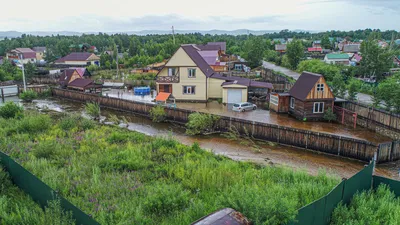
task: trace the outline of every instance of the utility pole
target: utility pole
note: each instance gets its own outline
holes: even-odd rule
[[[175,37],[174,26],[172,26],[172,30],[173,40],[174,46],[175,44]]]
[[[26,84],[25,75],[24,68],[24,64],[22,60],[23,60],[23,54],[19,54],[19,58],[20,60],[21,66],[23,77],[24,93],[26,90]]]
[[[119,71],[118,56],[118,45],[116,45],[116,52],[117,50],[116,58],[116,62],[117,76],[117,80],[119,76]]]

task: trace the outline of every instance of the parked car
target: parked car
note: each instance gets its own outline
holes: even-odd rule
[[[232,110],[234,111],[243,112],[251,110],[256,110],[257,108],[258,107],[254,104],[247,102],[243,102],[241,103],[237,103],[233,105]]]

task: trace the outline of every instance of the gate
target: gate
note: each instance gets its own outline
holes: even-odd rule
[[[336,115],[337,117],[337,121],[341,123],[342,124],[349,124],[349,123],[353,124],[353,128],[356,128],[357,118],[357,113],[354,112],[337,106],[334,106],[333,111]]]

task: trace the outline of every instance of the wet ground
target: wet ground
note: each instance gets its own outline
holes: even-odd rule
[[[324,132],[349,137],[360,139],[375,143],[380,143],[390,141],[391,139],[382,135],[380,135],[365,128],[360,127],[355,129],[337,123],[315,122],[306,122],[298,120],[286,114],[277,114],[268,110],[258,109],[253,111],[241,112],[235,112],[231,110],[233,106],[221,104],[215,101],[214,102],[204,103],[176,103],[176,107],[180,108],[225,116],[238,118],[278,125],[301,129],[309,130],[317,132]],[[153,95],[141,96],[136,96],[131,92],[126,91],[122,89],[119,90],[113,89],[103,94],[111,97],[122,98],[130,100],[146,102],[151,104],[156,95],[156,91],[151,94]]]
[[[209,136],[197,136],[195,137],[186,135],[184,128],[168,123],[154,123],[150,120],[140,116],[109,110],[102,110],[102,115],[106,117],[112,114],[119,116],[124,116],[129,120],[129,125],[128,129],[154,136],[166,136],[175,138],[181,142],[190,145],[196,142],[203,148],[211,151],[217,154],[221,154],[235,160],[251,161],[256,163],[273,165],[275,164],[284,165],[297,170],[303,170],[314,175],[323,170],[341,177],[350,177],[359,171],[366,163],[325,154],[284,146],[276,145],[272,145],[265,143],[257,143],[258,149],[253,148],[247,144],[240,143],[239,141],[233,141],[219,135]],[[52,99],[48,100],[35,100],[33,103],[25,104],[25,107],[32,108],[46,108],[60,112],[83,112],[84,108],[82,104],[60,99]],[[397,172],[400,168],[400,162],[376,166],[376,174],[396,179],[400,179]]]
[[[263,67],[269,69],[280,72],[286,75],[291,77],[296,80],[300,77],[300,74],[284,67],[278,66],[272,63],[265,61],[263,61]]]

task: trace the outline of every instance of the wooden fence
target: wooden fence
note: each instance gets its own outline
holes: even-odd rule
[[[267,141],[276,142],[280,144],[292,146],[340,156],[361,160],[367,162],[372,159],[378,150],[378,146],[372,143],[362,140],[350,138],[324,133],[315,132],[276,125],[229,117],[221,116],[217,126],[220,131],[225,131],[234,126],[242,135],[247,132],[255,138]],[[84,93],[76,91],[54,88],[52,95],[77,101],[86,102],[90,101],[99,103],[103,107],[139,114],[148,117],[150,110],[155,104],[101,96],[100,95]],[[179,123],[187,123],[189,115],[196,111],[176,108],[165,108],[168,119]],[[394,153],[399,155],[400,153]]]

